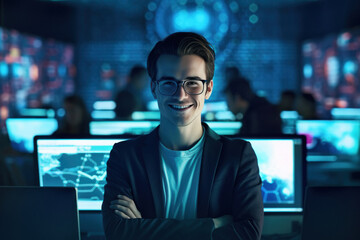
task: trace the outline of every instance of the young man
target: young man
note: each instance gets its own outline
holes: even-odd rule
[[[107,167],[107,180],[102,208],[105,233],[107,239],[254,239],[260,239],[263,221],[263,206],[261,192],[261,183],[256,157],[250,144],[242,140],[232,140],[218,135],[205,124],[201,124],[201,113],[205,100],[209,98],[213,89],[213,82],[215,54],[211,46],[204,37],[194,33],[174,33],[156,44],[148,58],[148,71],[151,78],[151,90],[158,103],[161,115],[160,125],[151,133],[132,140],[115,144],[111,152]]]

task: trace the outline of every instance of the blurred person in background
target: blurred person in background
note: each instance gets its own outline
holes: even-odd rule
[[[137,99],[133,93],[125,89],[118,92],[114,100],[116,104],[115,110],[116,118],[120,120],[131,120],[132,118],[132,113],[138,109]]]
[[[285,111],[295,111],[295,107],[296,95],[294,91],[290,90],[286,90],[281,93],[281,97],[278,104],[278,108],[280,112]]]
[[[241,76],[240,72],[238,68],[234,66],[228,66],[227,68],[226,66],[225,73],[225,79],[226,83],[227,83],[233,80],[239,79],[240,75]]]
[[[89,124],[91,120],[91,117],[82,98],[76,95],[72,95],[66,97],[63,102],[63,107],[65,111],[65,115],[59,125],[59,128],[52,135],[90,135]]]
[[[312,93],[303,92],[297,97],[296,102],[296,110],[303,120],[310,120],[319,119],[316,108],[316,100]]]
[[[282,122],[278,108],[263,97],[260,97],[255,94],[251,88],[248,79],[241,77],[228,82],[224,90],[229,110],[237,117],[242,116],[242,125],[239,135],[275,135],[282,134]]]

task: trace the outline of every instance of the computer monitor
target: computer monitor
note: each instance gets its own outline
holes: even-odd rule
[[[360,119],[360,109],[358,108],[333,108],[332,110],[331,108],[331,113],[332,119],[348,119],[352,120],[356,119]]]
[[[308,155],[307,160],[310,161],[329,161],[346,160],[357,161],[359,153],[360,129],[360,120],[298,120],[296,124],[297,133],[306,136],[306,143]]]
[[[58,121],[54,118],[8,118],[6,121],[6,126],[10,141],[13,148],[18,151],[32,153],[34,149],[33,140],[34,136],[39,135],[49,135],[56,131],[58,127]]]
[[[136,121],[147,120],[160,120],[160,111],[134,111],[131,116],[132,119]]]
[[[296,134],[296,121],[300,119],[301,117],[298,113],[297,111],[282,111],[280,114],[280,116],[282,120],[282,133],[285,134]]]
[[[116,121],[94,121],[90,122],[90,134],[95,135],[113,135],[132,134],[136,135],[145,134],[150,132],[159,125],[159,121],[118,121],[114,120]]]
[[[35,154],[39,186],[52,186],[75,187],[78,189],[78,207],[80,211],[87,211],[100,210],[103,199],[104,187],[106,180],[106,163],[109,158],[111,149],[115,143],[129,139],[129,137],[122,136],[109,138],[105,136],[91,137],[58,138],[50,136],[36,136],[34,140],[35,148]]]
[[[304,188],[306,180],[305,155],[306,155],[305,142],[305,136],[290,135],[289,136],[273,137],[255,137],[243,138],[251,143],[257,157],[261,178],[263,182],[262,189],[264,207],[264,211],[268,213],[301,213],[303,209],[303,204]]]
[[[239,134],[242,123],[239,121],[205,121],[205,123],[207,123],[211,129],[215,131],[217,134],[222,135],[234,135]]]

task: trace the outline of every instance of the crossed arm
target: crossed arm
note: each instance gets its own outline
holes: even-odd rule
[[[118,199],[111,201],[111,203],[110,208],[114,210],[115,214],[122,218],[127,219],[129,219],[142,218],[141,214],[137,208],[133,200],[124,195],[117,195]],[[214,218],[212,219],[214,224],[214,229],[216,229],[226,225],[229,224],[233,223],[233,219],[231,215],[225,215],[223,216],[218,218]]]
[[[145,206],[135,204],[136,198],[132,199],[135,194],[140,194],[133,189],[135,183],[131,181],[146,176],[134,161],[130,162],[122,161],[128,156],[124,156],[123,151],[113,150],[108,161],[108,170],[107,183],[105,187],[104,201],[102,207],[104,228],[107,239],[157,239],[189,239],[187,240],[210,239],[216,240],[225,239],[235,239],[239,240],[244,239],[260,239],[263,215],[261,191],[260,190],[261,186],[255,154],[249,144],[244,151],[242,163],[240,167],[241,171],[237,175],[233,190],[232,199],[226,202],[232,205],[232,217],[228,215],[222,216],[218,218],[201,218],[181,220],[151,217],[155,215],[152,209],[150,213]],[[137,173],[137,176],[130,176],[129,172]],[[152,199],[149,199],[148,206],[152,206]],[[144,191],[148,191],[148,188],[144,186]],[[138,197],[143,199],[144,195]]]

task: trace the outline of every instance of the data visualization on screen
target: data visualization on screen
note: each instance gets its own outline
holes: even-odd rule
[[[36,153],[38,166],[39,182],[40,186],[53,186],[76,187],[78,190],[78,200],[79,210],[100,210],[103,199],[104,187],[106,180],[106,164],[109,158],[111,149],[115,143],[123,141],[128,139],[54,139],[46,138],[42,139],[36,138]]]

